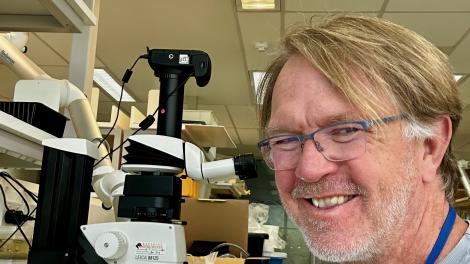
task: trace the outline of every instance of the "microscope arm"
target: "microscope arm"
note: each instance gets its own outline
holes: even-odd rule
[[[151,155],[151,153],[160,153],[159,155],[175,158],[184,161],[184,168],[186,171],[186,176],[197,181],[210,183],[217,181],[238,178],[242,180],[256,177],[255,157],[251,154],[240,155],[236,157],[214,161],[206,161],[204,154],[199,147],[191,143],[178,138],[159,135],[135,135],[128,138],[132,146],[133,142],[140,143],[141,149],[145,147],[146,151]],[[129,167],[124,163],[123,170],[131,171],[135,165],[130,165],[133,167]],[[128,155],[130,154],[131,150],[128,150]],[[177,170],[176,174],[181,171]]]
[[[70,82],[66,80],[56,80],[50,76],[45,72],[24,54],[20,51],[27,41],[27,33],[8,33],[6,34],[0,34],[0,57],[6,66],[10,68],[20,79],[27,80],[54,80],[58,82],[60,93],[60,107],[64,107],[68,109],[73,126],[77,137],[86,139],[98,145],[102,138],[99,128],[94,117],[89,103],[83,92]],[[112,208],[114,197],[122,191],[125,174],[121,171],[117,171],[112,167],[110,158],[108,156],[95,167],[93,174],[93,187],[98,196],[102,201],[105,208]],[[108,151],[105,144],[101,144],[99,148],[100,159],[108,154]]]

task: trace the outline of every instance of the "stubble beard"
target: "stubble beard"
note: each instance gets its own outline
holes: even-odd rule
[[[389,190],[379,198],[374,198],[378,201],[372,201],[368,199],[367,192],[353,183],[348,183],[348,188],[354,188],[361,194],[360,200],[364,197],[365,207],[369,209],[366,217],[369,221],[369,226],[365,226],[357,233],[344,243],[335,243],[334,247],[331,246],[332,237],[328,238],[323,235],[319,238],[314,235],[319,234],[333,230],[342,223],[334,223],[322,221],[318,219],[312,219],[305,215],[296,215],[294,212],[281,197],[282,202],[286,211],[291,219],[299,228],[312,254],[324,261],[337,262],[373,262],[387,254],[390,248],[396,241],[397,237],[394,231],[402,229],[407,212],[410,198],[413,187],[411,179],[416,175],[416,169],[411,159],[404,159],[402,162],[404,176],[401,181],[396,181],[394,186],[385,186],[386,184],[382,182],[379,188],[384,191]],[[315,183],[310,183],[300,182],[295,188],[292,193],[305,191],[308,188],[318,188]]]

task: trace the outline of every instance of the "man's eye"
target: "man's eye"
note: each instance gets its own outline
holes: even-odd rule
[[[345,143],[355,139],[355,137],[363,131],[363,129],[358,127],[352,126],[350,126],[345,127],[339,127],[331,130],[329,134],[332,139],[333,140],[337,142]]]
[[[292,150],[292,149],[297,147],[298,145],[298,140],[297,140],[294,138],[278,138],[280,139],[275,139],[271,140],[271,148],[273,148],[281,150]]]
[[[356,127],[342,127],[332,130],[331,133],[333,135],[348,135],[353,134],[361,130],[362,129],[360,129]]]

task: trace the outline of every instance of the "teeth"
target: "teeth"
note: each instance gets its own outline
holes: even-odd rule
[[[330,199],[330,204],[334,204],[334,205],[338,203],[338,197],[336,196],[332,197]]]
[[[319,206],[319,204],[318,200],[312,199],[312,203],[317,207]]]
[[[343,196],[339,196],[337,200],[337,204],[343,204],[346,200],[347,199]]]
[[[316,199],[312,198],[312,201],[313,205],[319,208],[331,207],[332,206],[344,204],[346,202],[352,199],[354,197],[352,196],[332,196],[332,197],[320,199]]]

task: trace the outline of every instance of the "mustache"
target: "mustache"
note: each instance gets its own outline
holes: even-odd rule
[[[342,182],[327,180],[316,182],[307,182],[300,180],[295,184],[293,191],[291,191],[291,195],[294,199],[301,198],[308,196],[312,196],[316,194],[322,194],[322,193],[334,191],[342,193],[351,194],[355,194],[367,196],[367,191],[356,184],[352,182]]]

